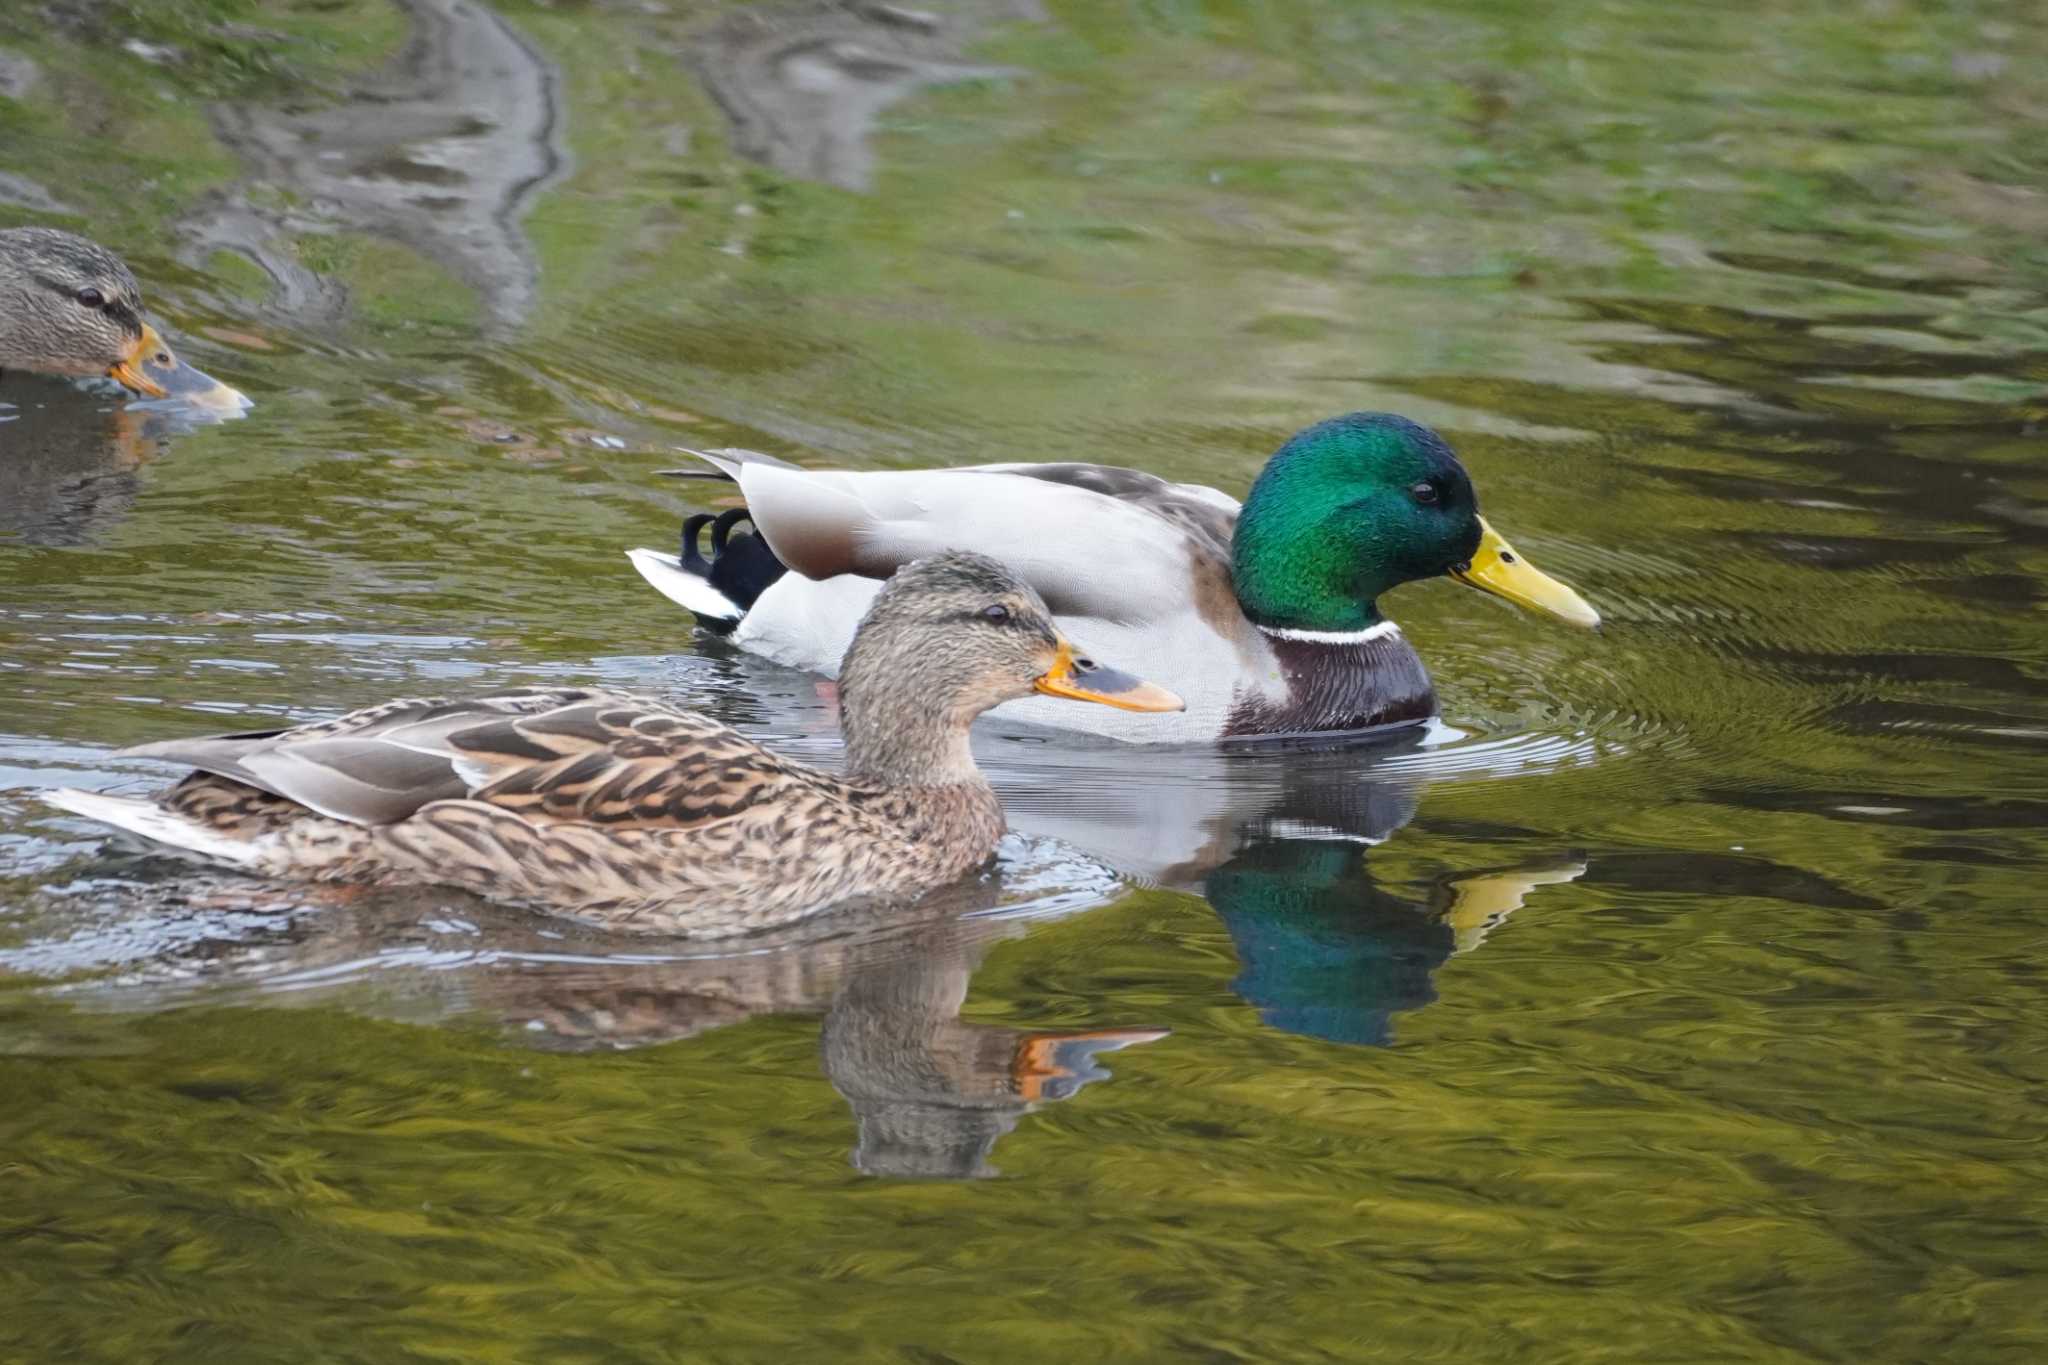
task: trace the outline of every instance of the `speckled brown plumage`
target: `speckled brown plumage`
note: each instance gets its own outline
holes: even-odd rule
[[[303,727],[146,745],[126,752],[199,768],[153,801],[75,792],[52,793],[53,803],[254,873],[321,881],[449,885],[558,910],[618,928],[698,936],[766,929],[848,901],[911,898],[984,864],[1005,827],[1000,804],[968,752],[967,728],[977,714],[1034,686],[1071,657],[1041,600],[1008,571],[979,555],[943,555],[902,570],[875,602],[848,652],[840,700],[848,738],[847,774],[841,777],[778,757],[721,723],[647,696],[576,688],[522,690],[477,698],[397,700]]]
[[[252,848],[244,868],[272,875],[381,883],[435,882],[549,906],[618,927],[690,934],[727,934],[779,923],[851,898],[913,895],[959,876],[986,860],[1004,827],[999,803],[984,782],[897,789],[858,783],[778,758],[725,726],[651,698],[597,691],[561,690],[452,701],[403,702],[247,742],[257,757],[318,748],[323,740],[344,733],[355,741],[344,758],[358,775],[371,765],[375,744],[396,748],[423,711],[441,722],[469,720],[448,735],[440,764],[461,792],[422,784],[416,808],[387,824],[358,824],[218,773],[194,773],[165,794],[163,808]]]
[[[45,228],[0,229],[0,369],[68,376],[103,375],[122,360],[125,348],[143,335],[141,288],[130,270],[117,256],[95,243],[71,233]],[[90,289],[99,302],[81,305],[78,295]]]

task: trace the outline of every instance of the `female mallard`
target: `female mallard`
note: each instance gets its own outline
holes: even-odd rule
[[[113,253],[83,237],[50,228],[0,229],[0,376],[11,370],[73,378],[106,377],[145,397],[170,398],[237,413],[247,402],[236,390],[179,361],[152,326],[143,320],[140,287],[130,269]]]
[[[909,898],[960,876],[987,860],[1005,826],[1001,805],[969,754],[971,721],[996,703],[1035,692],[1147,712],[1179,709],[1172,693],[1077,657],[1037,593],[988,557],[951,553],[906,566],[876,597],[845,654],[840,700],[848,763],[843,778],[779,758],[714,720],[643,697],[576,689],[528,690],[463,701],[397,701],[289,730],[144,745],[124,753],[185,763],[200,770],[150,799],[58,789],[49,802],[189,852],[259,874],[326,881],[447,884],[558,909],[616,928],[706,937],[784,924],[852,899]]]
[[[1401,583],[1442,574],[1586,628],[1600,620],[1574,590],[1531,567],[1480,516],[1470,478],[1447,444],[1430,429],[1392,414],[1358,413],[1328,420],[1294,435],[1268,462],[1242,505],[1214,488],[1171,483],[1140,471],[1089,464],[1013,464],[914,472],[810,472],[744,450],[698,453],[744,492],[747,507],[685,522],[681,557],[639,548],[628,555],[652,585],[746,649],[791,666],[829,673],[878,579],[913,558],[950,548],[976,549],[1002,561],[1040,592],[1061,622],[1184,692],[1186,714],[1149,728],[1112,716],[1071,716],[1028,700],[1005,709],[1005,716],[1134,740],[1199,740],[1357,730],[1422,722],[1436,710],[1430,679],[1414,649],[1378,610],[1377,597]],[[713,521],[711,558],[699,554],[698,532]],[[760,535],[729,535],[738,518],[750,519]]]

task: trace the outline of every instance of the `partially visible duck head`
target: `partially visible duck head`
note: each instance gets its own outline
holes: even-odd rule
[[[180,361],[143,315],[141,289],[134,275],[118,256],[86,238],[52,228],[0,229],[0,372],[15,370],[72,378],[107,377],[145,398],[173,397],[202,407],[238,411],[247,403],[237,391]]]
[[[1247,495],[1233,538],[1233,578],[1238,598],[1254,622],[1271,629],[1356,633],[1382,621],[1376,598],[1401,583],[1444,575],[1573,624],[1595,628],[1600,617],[1573,589],[1534,568],[1484,521],[1468,473],[1444,440],[1432,429],[1388,413],[1354,413],[1322,422],[1295,435],[1273,456]]]
[[[909,785],[963,780],[973,772],[965,745],[968,727],[976,717],[1002,702],[1038,693],[1141,711],[1183,710],[1182,699],[1162,688],[1088,659],[1060,632],[1039,593],[990,556],[952,551],[905,565],[884,584],[857,629],[840,670],[839,699],[851,773],[889,783]]]

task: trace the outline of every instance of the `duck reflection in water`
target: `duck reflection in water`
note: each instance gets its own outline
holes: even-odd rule
[[[634,968],[622,965],[594,977],[553,971],[521,990],[517,977],[490,976],[492,1005],[516,1036],[552,1051],[634,1047],[670,1042],[760,1015],[822,1012],[820,1050],[823,1073],[851,1108],[858,1131],[851,1164],[875,1176],[968,1179],[1000,1174],[988,1161],[994,1147],[1026,1114],[1110,1077],[1100,1054],[1168,1037],[1161,1027],[1042,1031],[967,1023],[959,1017],[975,969],[991,943],[1023,932],[1020,920],[954,918],[899,933],[845,936],[844,923],[824,928],[834,938],[804,942],[816,929],[792,931],[775,951]]]
[[[984,751],[983,766],[996,776],[1014,827],[1081,847],[1127,873],[1205,896],[1229,933],[1241,968],[1231,988],[1273,1028],[1340,1043],[1384,1046],[1393,1042],[1393,1017],[1436,1000],[1435,973],[1456,955],[1472,951],[1538,887],[1573,881],[1585,872],[1585,861],[1570,855],[1537,856],[1518,865],[1444,877],[1420,899],[1391,893],[1375,884],[1369,854],[1414,819],[1423,786],[1446,778],[1436,755],[1414,742],[1360,746],[1337,743],[1120,753],[1114,770],[1092,765],[1079,745],[1010,745],[1028,757]]]
[[[1071,1098],[1083,1087],[1110,1074],[1096,1061],[1100,1053],[1166,1037],[1161,1029],[1118,1029],[1081,1032],[1040,1032],[966,1024],[957,1015],[965,999],[971,964],[961,958],[945,964],[921,958],[874,965],[849,977],[826,1015],[820,1040],[825,1072],[855,1112],[859,1137],[852,1159],[856,1168],[873,1175],[967,1178],[995,1174],[986,1161],[996,1142],[1014,1128],[1024,1114],[1043,1103]]]
[[[125,518],[141,487],[140,470],[177,436],[239,413],[220,413],[175,399],[145,401],[81,394],[73,383],[48,377],[10,374],[0,378],[0,535],[34,544],[64,546],[88,543]]]
[[[1471,874],[1444,882],[1424,905],[1377,888],[1367,864],[1368,845],[1359,841],[1254,838],[1206,878],[1202,890],[1230,933],[1242,968],[1231,988],[1273,1028],[1335,1042],[1381,1046],[1393,1042],[1393,1015],[1427,1006],[1437,998],[1433,974],[1455,955],[1472,950],[1538,886],[1575,880],[1586,866],[1575,859],[1544,867]]]
[[[621,955],[616,939],[460,896],[336,887],[255,888],[240,880],[197,880],[190,869],[147,857],[113,862],[97,856],[82,875],[117,873],[133,893],[99,901],[107,930],[55,925],[28,947],[0,950],[0,971],[69,974],[126,963],[122,978],[60,988],[77,1004],[123,1012],[208,1003],[343,1007],[415,1023],[480,1021],[511,1044],[555,1053],[637,1050],[675,1043],[766,1016],[819,1015],[822,1073],[851,1108],[857,1136],[849,1156],[855,1169],[873,1176],[964,1179],[993,1177],[992,1148],[1028,1114],[1109,1078],[1102,1054],[1167,1037],[1156,1027],[1042,1030],[970,1023],[959,1018],[974,973],[988,949],[1038,922],[994,876],[932,894],[912,908],[871,906],[752,936],[732,955],[664,957],[643,947]],[[673,1057],[678,1078],[690,1075],[693,1051],[681,1048]]]
[[[992,937],[989,922],[955,920],[904,935],[792,945],[773,953],[616,971],[612,984],[555,973],[533,981],[530,995],[493,978],[494,1004],[518,1036],[552,1051],[636,1047],[668,1042],[761,1015],[823,1012],[819,1047],[824,1074],[851,1108],[858,1129],[851,1163],[866,1175],[977,1179],[999,1174],[988,1162],[995,1144],[1036,1107],[1073,1097],[1086,1085],[1110,1077],[1098,1055],[1167,1036],[1160,1028],[1040,1031],[971,1024],[959,1019],[973,972]]]

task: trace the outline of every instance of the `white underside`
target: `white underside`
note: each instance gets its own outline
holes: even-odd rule
[[[41,792],[39,797],[49,805],[93,819],[176,849],[230,865],[247,866],[262,856],[258,843],[228,838],[156,805],[153,800],[64,788]]]

